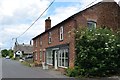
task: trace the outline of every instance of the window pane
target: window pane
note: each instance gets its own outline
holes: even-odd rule
[[[52,51],[47,51],[46,54],[47,60],[46,60],[48,64],[52,64],[53,60],[53,56]]]
[[[36,54],[36,61],[37,59],[37,52]]]
[[[66,59],[65,62],[65,67],[68,67],[68,59]]]
[[[59,66],[61,66],[61,58],[59,58]]]
[[[65,60],[67,58],[68,60],[68,49],[66,49],[65,52]]]
[[[62,58],[64,58],[64,51],[62,49]]]
[[[49,32],[48,36],[48,40],[50,44],[51,42],[51,32]]]
[[[64,66],[64,59],[62,59],[62,66]]]
[[[88,28],[96,28],[96,22],[92,21],[88,21],[87,26],[88,24]]]
[[[42,59],[42,52],[40,52],[40,62]]]
[[[64,26],[60,27],[60,40],[63,40],[63,27]]]

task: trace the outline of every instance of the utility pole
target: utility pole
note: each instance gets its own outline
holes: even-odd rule
[[[17,38],[16,38],[12,38],[13,41],[15,39],[14,48],[13,47],[14,53],[14,60],[16,57],[15,51],[16,53],[18,43]]]

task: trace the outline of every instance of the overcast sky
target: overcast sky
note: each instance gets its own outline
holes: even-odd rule
[[[0,0],[0,34],[0,48],[5,49],[9,49],[14,46],[14,43],[16,41],[11,39],[17,37],[20,35],[35,21],[38,17],[48,6],[51,2],[53,0]],[[59,23],[72,15],[85,8],[85,6],[89,4],[93,1],[96,1],[94,0],[56,0],[53,4],[45,13],[35,24],[35,25],[32,26],[25,34],[18,38],[18,42],[21,44],[22,43],[29,44],[29,41],[34,37],[43,32],[44,32],[44,22],[46,18],[50,16],[52,21],[52,26],[53,26]],[[102,0],[98,0],[94,3],[100,2]],[[120,0],[114,0],[117,2]]]

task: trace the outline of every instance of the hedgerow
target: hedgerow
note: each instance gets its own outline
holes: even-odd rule
[[[88,76],[86,77],[95,76],[107,76],[116,75],[120,73],[120,32],[115,32],[109,29],[105,28],[106,29],[100,28],[98,29],[84,29],[78,30],[77,29],[75,38],[76,44],[75,42],[76,53],[75,66],[77,66],[77,68],[74,68],[73,71],[77,71],[76,76]],[[69,69],[68,70],[69,72]]]

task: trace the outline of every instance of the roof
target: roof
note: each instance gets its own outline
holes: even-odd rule
[[[101,4],[102,3],[104,2],[100,2],[98,3],[93,5],[77,13],[69,17],[56,25],[46,31],[45,31],[42,33],[31,39],[33,40],[40,36],[53,29],[54,28],[59,27],[57,26],[63,23],[68,20],[73,19],[74,19],[75,16],[82,13],[83,12],[91,8]],[[115,1],[114,3],[116,3]]]
[[[19,51],[24,51],[24,54],[32,54],[33,52],[33,46],[31,45],[22,44],[18,44],[14,46],[14,52]]]

